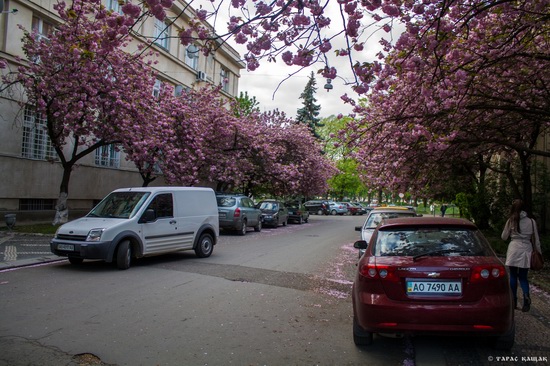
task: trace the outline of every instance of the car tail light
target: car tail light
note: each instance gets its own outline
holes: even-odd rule
[[[473,282],[479,282],[487,280],[496,279],[505,277],[506,273],[505,267],[502,265],[484,265],[480,266],[474,266],[472,269],[470,281]]]
[[[377,265],[371,263],[362,265],[360,271],[361,275],[368,279],[380,279],[390,281],[398,281],[399,279],[396,272],[394,267],[385,265]]]
[[[236,208],[234,212],[234,217],[240,217],[241,210],[239,209],[241,208]]]

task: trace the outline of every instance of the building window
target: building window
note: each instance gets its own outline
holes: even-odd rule
[[[198,67],[199,52],[199,48],[195,45],[190,45],[186,48],[185,55],[185,64],[196,70]]]
[[[154,40],[155,44],[159,45],[167,50],[169,50],[170,31],[170,26],[166,24],[162,21],[155,19],[155,30],[154,35],[155,39]]]
[[[19,199],[19,211],[29,211],[50,210],[55,210],[56,203],[56,199]]]
[[[220,75],[220,83],[222,86],[222,90],[226,92],[229,92],[229,72],[227,69],[223,68],[221,68]]]
[[[55,160],[57,156],[47,133],[47,119],[42,115],[37,114],[34,107],[30,106],[26,106],[24,112],[23,132],[22,149],[22,157],[41,160]]]
[[[38,33],[38,40],[44,39],[48,39],[48,37],[52,34],[54,29],[53,25],[36,16],[33,16],[32,21],[32,30]]]
[[[114,144],[109,144],[111,145],[102,146],[96,149],[95,156],[95,164],[98,166],[118,168],[120,164],[120,152]]]
[[[122,14],[121,7],[119,0],[107,0],[107,9],[111,10],[120,14]]]
[[[180,97],[181,96],[185,93],[189,92],[191,90],[189,87],[182,85],[176,85],[174,89],[174,96]]]
[[[155,82],[154,86],[153,84],[153,89],[152,94],[155,98],[159,98],[160,96],[161,91],[162,87],[162,83],[160,80],[156,79]]]

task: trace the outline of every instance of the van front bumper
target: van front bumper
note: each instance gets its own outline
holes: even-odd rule
[[[53,238],[50,244],[51,252],[59,256],[72,257],[86,259],[101,259],[109,262],[109,251],[112,241],[89,242],[70,240],[62,240]]]

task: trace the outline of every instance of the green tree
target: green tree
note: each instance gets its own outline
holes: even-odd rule
[[[238,117],[248,116],[254,112],[260,113],[259,102],[257,101],[255,96],[250,97],[246,91],[244,93],[241,91],[238,97],[235,98],[234,113],[235,116]]]
[[[305,88],[300,97],[300,99],[303,99],[303,107],[297,110],[297,115],[296,119],[298,123],[304,124],[308,126],[312,133],[316,138],[321,139],[317,132],[317,128],[322,126],[318,117],[321,109],[320,105],[316,104],[317,100],[315,97],[316,89],[316,83],[313,72],[311,72],[308,82]]]
[[[337,137],[341,131],[345,130],[349,122],[353,121],[353,118],[347,116],[339,118],[335,116],[331,116],[326,118],[323,118],[316,132],[322,141],[323,151],[331,160],[337,160],[348,157],[350,150],[347,145],[341,143],[341,140]]]
[[[357,162],[352,159],[342,159],[337,162],[338,173],[328,181],[331,193],[340,200],[343,200],[345,197],[350,198],[356,198],[359,193],[364,191],[364,186],[357,171]]]

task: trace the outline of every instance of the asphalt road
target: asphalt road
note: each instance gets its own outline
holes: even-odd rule
[[[308,224],[266,229],[259,233],[250,230],[245,237],[223,234],[211,257],[200,260],[191,252],[139,260],[129,270],[123,271],[101,261],[86,261],[79,267],[64,261],[0,272],[0,365],[350,365],[479,365],[534,364],[531,358],[536,357],[541,361],[550,358],[548,294],[533,292],[533,310],[528,314],[517,313],[518,328],[517,345],[511,352],[497,352],[484,342],[465,338],[419,337],[391,338],[376,335],[372,347],[356,348],[352,339],[350,291],[357,255],[351,244],[359,237],[354,227],[361,224],[365,217],[312,217]]]

